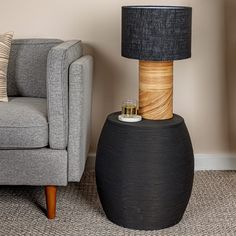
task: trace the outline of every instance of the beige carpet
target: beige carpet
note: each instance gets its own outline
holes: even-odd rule
[[[229,172],[209,171],[207,172],[196,172],[193,193],[189,205],[182,221],[177,225],[168,229],[157,231],[137,231],[125,229],[112,223],[107,220],[100,206],[96,191],[94,175],[94,172],[85,172],[81,184],[71,184],[67,187],[60,187],[58,193],[58,215],[56,220],[51,221],[47,220],[44,214],[44,201],[43,188],[39,187],[8,187],[4,186],[0,187],[0,236],[34,235],[40,236],[55,235],[71,236],[75,235],[92,236],[98,235],[103,236],[107,235],[111,236],[141,235],[155,235],[182,236],[186,235],[191,236],[229,235],[236,236],[236,172]]]

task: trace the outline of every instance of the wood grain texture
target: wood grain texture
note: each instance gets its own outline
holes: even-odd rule
[[[139,61],[139,113],[143,118],[151,120],[162,120],[169,119],[173,117],[173,61],[165,61],[161,62],[157,61]]]
[[[56,196],[57,188],[54,186],[46,186],[45,189],[46,202],[47,208],[47,215],[48,219],[54,219],[56,216]]]

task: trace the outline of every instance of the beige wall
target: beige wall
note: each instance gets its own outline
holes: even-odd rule
[[[185,117],[193,142],[195,153],[220,153],[229,151],[229,122],[227,108],[225,59],[224,0],[158,0],[154,1],[148,0],[98,0],[89,1],[80,0],[0,0],[1,6],[0,23],[0,33],[11,30],[15,31],[15,38],[34,37],[49,37],[65,39],[71,39],[78,38],[83,40],[90,48],[95,58],[95,67],[92,134],[92,144],[91,151],[95,150],[99,134],[105,118],[107,114],[120,108],[121,101],[125,98],[136,98],[138,93],[137,66],[137,61],[120,57],[120,23],[121,13],[120,9],[121,5],[138,4],[148,4],[187,5],[193,7],[193,36],[192,59],[175,62],[175,70],[174,111]],[[229,1],[233,6],[234,0]]]
[[[227,55],[226,62],[227,73],[228,95],[228,100],[229,120],[229,127],[230,143],[230,147],[231,151],[235,153],[236,151],[236,1],[234,0],[225,0],[226,24],[226,57]]]

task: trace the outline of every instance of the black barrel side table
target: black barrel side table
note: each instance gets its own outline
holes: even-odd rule
[[[186,208],[191,194],[194,172],[194,162],[192,146],[188,131],[182,117],[175,115],[172,119],[159,121],[149,120],[143,120],[137,123],[125,123],[118,120],[118,113],[114,113],[108,116],[101,134],[98,146],[96,164],[96,176],[97,188],[101,203],[108,219],[113,222],[121,226],[134,229],[147,230],[152,230],[165,228],[176,224],[181,220]]]

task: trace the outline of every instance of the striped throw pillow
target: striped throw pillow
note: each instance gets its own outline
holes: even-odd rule
[[[7,72],[9,57],[11,45],[12,38],[13,36],[13,32],[7,32],[9,33],[1,34],[0,35],[0,102],[6,102],[8,101],[7,92]]]

